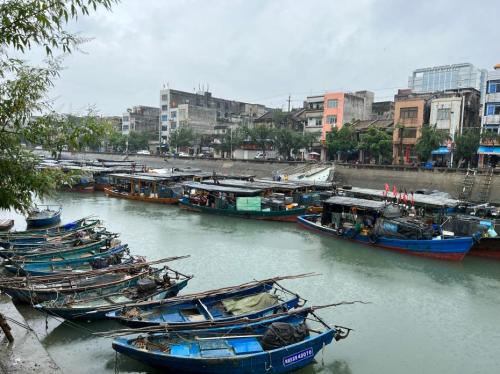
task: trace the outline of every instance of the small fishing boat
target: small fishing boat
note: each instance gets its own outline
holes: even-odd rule
[[[14,220],[12,219],[0,219],[0,231],[6,231],[10,229],[14,224]]]
[[[42,310],[50,314],[70,320],[93,320],[105,318],[106,313],[120,308],[124,305],[149,300],[158,300],[177,295],[179,291],[185,287],[192,276],[188,276],[167,267],[161,270],[154,272],[147,277],[139,280],[134,285],[124,288],[103,289],[87,291],[75,295],[67,296],[61,296],[56,299],[48,301],[35,305],[35,308]]]
[[[107,251],[83,258],[75,258],[63,260],[55,260],[43,262],[23,263],[16,263],[5,265],[5,269],[10,272],[15,274],[36,276],[41,275],[47,275],[56,272],[69,272],[78,269],[82,269],[89,270],[97,268],[102,268],[114,264],[120,263],[123,255],[130,252],[126,244],[111,248]]]
[[[442,233],[437,233],[434,226],[425,224],[419,220],[411,217],[401,217],[398,207],[386,202],[338,196],[334,196],[323,202],[323,213],[319,215],[304,215],[299,217],[297,222],[301,227],[324,234],[380,248],[389,249],[403,253],[439,259],[461,261],[473,245],[473,239],[469,236],[461,237],[447,236]]]
[[[111,293],[113,289],[120,289],[135,286],[138,280],[159,271],[150,266],[154,264],[169,262],[188,257],[186,256],[178,256],[147,263],[148,262],[133,264],[128,266],[114,267],[87,272],[83,273],[59,274],[49,276],[33,277],[14,277],[4,281],[0,277],[0,290],[19,302],[35,304],[50,300],[54,300],[63,295],[73,297],[87,291],[98,290],[102,293]]]
[[[169,327],[210,321],[215,322],[229,321],[244,318],[254,318],[265,315],[286,311],[299,306],[300,302],[305,302],[300,296],[283,288],[276,282],[287,277],[280,277],[267,280],[251,282],[236,286],[194,294],[181,296],[169,299],[135,305],[126,306],[121,309],[108,313],[106,317],[116,319],[126,325],[133,327],[141,327],[159,325],[165,325]]]
[[[9,239],[24,238],[52,237],[60,236],[79,231],[85,229],[89,229],[94,227],[100,224],[100,220],[86,217],[78,220],[67,223],[62,225],[49,228],[37,229],[31,229],[23,231],[14,231],[0,235],[0,238],[5,241]]]
[[[28,227],[43,227],[52,226],[60,222],[61,218],[60,218],[62,211],[62,206],[58,205],[37,205],[29,211],[26,220]]]
[[[331,327],[312,312],[307,318],[300,314],[295,314],[285,322],[269,320],[245,331],[245,326],[237,326],[235,331],[216,332],[211,329],[155,334],[130,338],[116,338],[111,345],[115,351],[152,366],[170,370],[174,372],[223,374],[254,373],[285,373],[293,371],[310,364],[321,350],[335,339],[340,340],[348,337],[350,329]],[[309,328],[312,323],[321,326],[318,328]]]
[[[31,244],[25,244],[14,245],[10,248],[0,248],[0,257],[7,258],[15,256],[21,256],[34,257],[47,254],[91,248],[95,248],[103,245],[111,241],[119,235],[106,232],[92,232],[87,235],[67,241],[59,242],[51,242],[53,241]]]
[[[110,197],[121,198],[131,200],[164,204],[177,204],[182,195],[183,189],[177,182],[184,179],[185,174],[179,173],[172,173],[165,175],[146,173],[128,174],[121,173],[117,174],[110,174],[111,186],[104,189],[105,194]]]
[[[263,197],[264,190],[257,188],[244,188],[224,186],[216,184],[207,184],[196,182],[183,183],[184,188],[187,193],[179,202],[181,208],[190,211],[250,219],[295,222],[298,216],[305,213],[305,207],[299,206],[295,203],[286,204],[286,201],[278,199]]]
[[[112,248],[116,248],[120,244],[120,240],[109,240],[106,237],[93,243],[61,250],[53,250],[31,253],[20,255],[15,255],[9,258],[9,262],[26,264],[31,263],[33,264],[38,263],[42,263],[52,261],[63,261],[73,259],[91,258],[91,257],[108,251]]]

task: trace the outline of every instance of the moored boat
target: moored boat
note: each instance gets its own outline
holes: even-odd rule
[[[179,200],[180,208],[196,212],[251,219],[294,222],[298,216],[305,213],[305,207],[299,206],[295,203],[287,204],[282,200],[264,197],[264,190],[255,188],[244,188],[224,186],[213,184],[207,184],[196,182],[184,183],[184,187],[188,194]]]
[[[5,265],[5,269],[10,272],[15,274],[36,276],[41,275],[46,275],[59,272],[70,272],[79,269],[89,270],[120,263],[124,254],[129,252],[127,245],[119,245],[106,251],[90,256],[82,258],[75,258],[63,260],[55,260],[43,262],[21,263],[14,262],[13,264]]]
[[[305,215],[298,218],[297,222],[301,227],[324,234],[380,248],[389,249],[403,253],[439,259],[461,261],[473,245],[473,240],[471,236],[458,237],[445,235],[441,232],[437,234],[434,226],[426,224],[412,217],[400,217],[399,208],[386,202],[361,199],[338,196],[334,196],[323,203],[323,213],[319,215]]]
[[[177,295],[179,291],[185,287],[192,276],[188,276],[167,267],[161,271],[157,271],[142,279],[132,286],[124,288],[86,291],[69,297],[61,296],[56,299],[48,301],[35,305],[35,308],[60,317],[71,320],[92,320],[104,318],[108,312],[118,309],[124,305],[136,302],[151,300],[158,300]]]
[[[60,222],[62,210],[62,206],[58,205],[37,205],[28,211],[28,216],[26,217],[27,227],[41,227],[52,226]]]
[[[173,372],[202,373],[286,373],[303,367],[311,363],[319,352],[334,339],[340,340],[348,336],[349,330],[328,325],[313,313],[306,319],[304,315],[296,314],[286,320],[275,321],[272,317],[267,321],[252,327],[236,325],[234,331],[219,332],[209,329],[202,331],[198,330],[148,335],[131,338],[116,338],[111,345],[118,352],[155,367],[171,370]],[[313,321],[323,330],[308,328]]]
[[[237,320],[243,318],[253,318],[285,311],[299,306],[300,302],[306,302],[299,296],[283,288],[277,283],[277,279],[270,279],[261,281],[256,281],[236,286],[194,294],[185,295],[174,298],[139,304],[127,305],[120,309],[106,314],[108,318],[115,319],[126,325],[133,327],[140,327],[162,325],[170,327],[188,326],[205,322],[220,322]]]
[[[12,219],[0,219],[0,231],[5,231],[10,229],[14,224],[14,220]]]

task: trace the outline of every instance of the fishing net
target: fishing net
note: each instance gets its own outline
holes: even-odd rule
[[[276,322],[271,324],[263,335],[261,340],[261,344],[264,350],[271,350],[290,345],[302,341],[309,336],[309,332],[305,323],[297,325],[281,322]]]

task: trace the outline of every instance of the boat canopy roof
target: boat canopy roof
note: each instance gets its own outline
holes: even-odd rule
[[[383,201],[379,201],[349,197],[339,196],[334,196],[324,201],[325,204],[334,205],[339,205],[343,206],[354,207],[364,209],[369,209],[381,211],[384,209],[387,204]]]
[[[195,182],[187,182],[182,185],[188,188],[207,191],[210,192],[219,192],[232,193],[238,195],[258,195],[262,193],[262,189],[255,188],[249,189],[251,188],[242,188],[215,184],[211,184]]]
[[[458,200],[436,195],[427,195],[414,193],[413,198],[416,205],[424,206],[445,207],[455,207],[459,204]],[[383,198],[385,190],[370,189],[366,188],[353,187],[347,190],[344,190],[345,193],[351,193],[357,196],[363,196],[372,197]],[[391,191],[388,191],[388,197],[389,199],[394,197]],[[410,195],[408,199],[411,199]]]
[[[301,189],[313,187],[316,185],[314,183],[306,182],[282,182],[263,179],[258,179],[253,181],[237,179],[222,179],[218,181],[219,185],[223,186],[243,188],[258,189],[267,189],[280,190],[295,191]],[[202,183],[209,184],[215,184],[212,180],[207,180]],[[328,185],[331,187],[331,184]]]
[[[116,173],[115,174],[111,174],[108,176],[115,178],[134,180],[138,180],[152,182],[159,182],[172,180],[174,178],[162,175],[150,175],[138,173],[138,174]]]

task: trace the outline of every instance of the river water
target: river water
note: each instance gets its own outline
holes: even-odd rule
[[[361,246],[308,232],[291,223],[263,222],[205,215],[182,211],[174,206],[166,206],[109,198],[101,194],[67,194],[58,195],[46,202],[63,204],[63,222],[94,214],[103,219],[109,230],[121,233],[121,240],[129,245],[133,253],[145,255],[151,259],[188,254],[192,257],[170,264],[173,268],[195,276],[184,292],[202,291],[280,275],[316,272],[322,275],[306,279],[284,281],[284,286],[301,294],[311,306],[343,301],[362,300],[371,303],[342,306],[317,313],[330,323],[354,328],[349,338],[332,344],[316,357],[316,363],[296,373],[339,373],[343,374],[386,373],[498,373],[500,369],[500,324],[496,319],[500,314],[500,262],[467,257],[461,264],[419,258]],[[43,344],[60,367],[68,373],[155,373],[155,369],[114,353],[109,338],[96,338],[88,331],[101,331],[120,327],[118,323],[106,321],[73,324],[63,323],[27,307],[20,310],[36,331]],[[16,216],[18,229],[23,229],[23,219]]]

